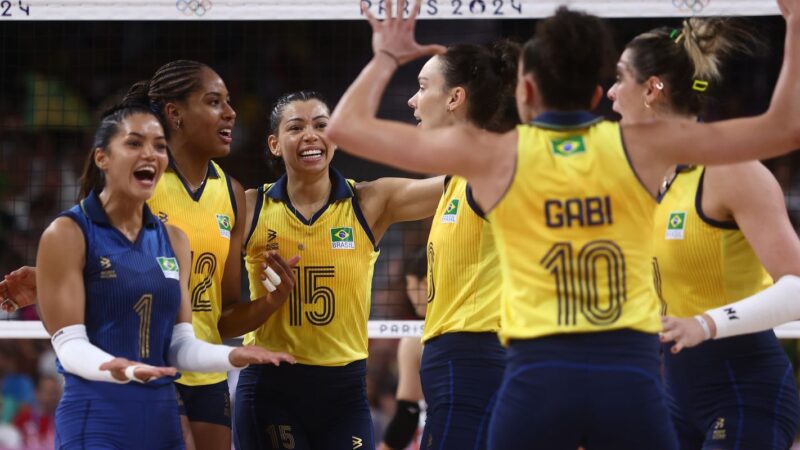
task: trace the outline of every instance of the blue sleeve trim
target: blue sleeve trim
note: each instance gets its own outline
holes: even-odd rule
[[[243,245],[246,248],[252,235],[253,235],[255,230],[258,223],[258,219],[262,208],[265,194],[264,186],[262,184],[257,190],[257,196],[252,219],[251,220],[251,226],[248,235],[247,235]]]
[[[237,207],[237,203],[234,190],[232,184],[231,178],[229,174],[225,173],[226,182],[228,189],[230,199],[233,212],[234,218],[238,216]]]
[[[733,230],[739,230],[738,224],[734,221],[718,221],[705,215],[702,209],[702,199],[705,170],[703,167],[703,171],[699,178],[695,199],[695,208],[698,215],[704,222],[713,227],[722,229]]]
[[[486,220],[486,215],[480,207],[475,201],[473,197],[472,192],[471,186],[467,183],[465,196],[468,204],[475,214],[479,216],[481,219]]]
[[[359,223],[369,238],[372,244],[375,251],[379,250],[379,246],[377,244],[373,234],[364,216],[359,203],[357,195],[353,195],[351,199],[353,209],[356,217]]]

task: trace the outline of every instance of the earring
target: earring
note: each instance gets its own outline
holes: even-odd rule
[[[648,109],[652,108],[651,107],[651,106],[645,99],[644,106]]]
[[[176,121],[175,128],[177,130],[179,130],[181,127],[182,123],[181,119],[179,119]]]
[[[663,90],[664,86],[663,82],[660,81],[656,83],[655,87],[659,90]]]

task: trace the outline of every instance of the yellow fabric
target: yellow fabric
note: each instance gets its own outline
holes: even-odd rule
[[[704,168],[696,167],[690,170],[679,173],[656,209],[654,229],[655,275],[657,289],[665,305],[665,313],[676,317],[690,317],[754,294],[771,285],[772,281],[743,234],[733,222],[709,223],[700,214],[697,207],[698,190],[701,186]]]
[[[637,178],[626,157],[618,124],[600,121],[577,128],[552,129],[533,125],[518,126],[519,137],[517,161],[512,183],[504,196],[488,216],[496,240],[504,277],[500,334],[503,341],[534,338],[551,334],[607,331],[626,328],[654,334],[660,330],[659,307],[651,276],[652,243],[650,233],[656,203]]]
[[[230,247],[230,233],[235,223],[232,194],[229,188],[226,176],[218,165],[211,162],[218,176],[207,176],[200,199],[194,200],[174,169],[168,169],[157,184],[155,193],[148,203],[153,213],[164,222],[178,227],[188,236],[192,258],[189,290],[192,307],[192,322],[195,334],[199,339],[216,344],[222,343],[217,326],[220,317],[222,301],[222,278]],[[202,373],[182,372],[182,377],[176,382],[190,386],[214,384],[227,379],[226,373]]]
[[[435,213],[428,241],[428,305],[423,336],[423,342],[442,334],[454,332],[497,332],[500,327],[500,296],[502,281],[495,244],[489,224],[477,214],[467,199],[467,182],[463,178],[453,177],[449,182]]]
[[[301,259],[296,270],[297,282],[292,297],[259,328],[246,336],[245,343],[253,343],[291,354],[302,364],[325,366],[341,366],[367,357],[367,325],[370,309],[372,274],[379,253],[374,247],[368,234],[359,222],[353,204],[356,200],[352,195],[329,204],[321,215],[310,226],[300,220],[287,202],[270,197],[268,190],[278,185],[265,185],[262,206],[256,213],[259,218],[247,242],[245,259],[250,283],[251,298],[255,299],[267,294],[260,277],[264,251],[276,249],[285,260],[299,254]],[[342,232],[337,244],[332,234]],[[350,191],[354,190],[352,182],[348,181]]]

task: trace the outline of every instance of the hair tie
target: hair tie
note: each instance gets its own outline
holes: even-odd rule
[[[681,32],[676,28],[673,28],[670,33],[669,35],[669,39],[674,40],[675,40],[676,36]]]
[[[709,82],[705,80],[695,79],[692,85],[692,89],[699,92],[705,92],[709,86]]]

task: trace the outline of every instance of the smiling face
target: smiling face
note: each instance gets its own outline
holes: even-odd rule
[[[152,114],[136,113],[121,121],[117,132],[110,140],[106,149],[95,149],[95,163],[105,174],[105,189],[142,201],[149,199],[153,194],[157,183],[166,168],[168,160],[167,145],[162,126]]]
[[[428,60],[421,70],[418,77],[419,89],[408,101],[408,105],[413,109],[414,116],[421,127],[434,128],[449,125],[452,119],[448,111],[449,92],[446,88],[444,76],[442,71],[440,58],[435,56]]]
[[[283,158],[288,171],[303,173],[315,173],[327,170],[336,148],[335,144],[323,133],[330,119],[329,107],[317,99],[311,99],[306,101],[300,100],[289,103],[284,107],[276,133],[268,137],[268,144],[271,152],[275,155]]]
[[[646,97],[647,87],[645,83],[639,83],[632,64],[633,53],[631,49],[626,49],[622,54],[616,66],[616,80],[613,86],[608,90],[608,98],[613,102],[612,109],[622,116],[622,123],[631,123],[640,122],[649,118],[653,113],[646,107]]]
[[[229,154],[236,114],[231,105],[229,93],[224,82],[217,73],[208,68],[203,68],[199,74],[199,86],[191,92],[184,101],[178,103],[182,135],[185,139],[190,148],[200,151],[209,158],[223,157]]]

